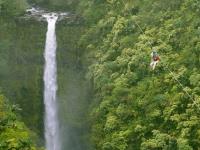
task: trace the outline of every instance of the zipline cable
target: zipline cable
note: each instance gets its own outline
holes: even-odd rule
[[[185,90],[185,88],[182,83],[178,80],[173,72],[172,70],[171,72],[171,70],[168,66],[163,64],[164,67],[169,71],[173,78],[179,85],[190,99],[191,99],[194,103],[200,110],[199,104],[197,104],[195,100],[188,92],[188,91]],[[135,23],[138,27],[142,33],[144,36],[145,34],[144,30],[141,28],[141,27],[137,22],[135,19]],[[153,46],[150,41],[147,42],[150,44],[151,48],[153,48]],[[122,0],[123,3],[126,8],[126,5],[124,1],[125,0]],[[131,17],[131,13],[129,9],[128,12],[130,15]]]
[[[174,74],[169,68],[166,64],[165,66],[163,65],[170,73],[172,75],[174,79],[180,86],[189,98],[193,101],[195,105],[197,105],[198,108],[200,109],[200,108],[199,104],[197,104],[194,98],[189,94],[187,90],[185,90],[185,88],[182,83],[178,80]]]
[[[141,27],[137,22],[138,21],[134,20],[135,23],[140,30],[143,34],[144,36],[145,34],[145,33]],[[152,43],[148,40],[148,42],[151,48],[153,48],[153,47]],[[122,0],[123,5],[126,6],[125,2],[123,1],[125,0]],[[130,9],[129,11],[128,9],[128,13],[131,15]]]

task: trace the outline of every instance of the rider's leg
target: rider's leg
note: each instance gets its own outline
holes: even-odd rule
[[[158,62],[159,61],[154,61],[153,64],[153,68],[152,66],[153,70],[154,70]]]
[[[153,60],[150,64],[150,68],[151,66],[153,69],[154,62]]]

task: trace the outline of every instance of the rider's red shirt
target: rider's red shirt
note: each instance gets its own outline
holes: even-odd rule
[[[152,60],[156,61],[160,61],[160,60],[159,56],[156,56],[152,58],[154,59]]]

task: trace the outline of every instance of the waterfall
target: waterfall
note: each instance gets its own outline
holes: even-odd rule
[[[46,149],[49,150],[60,150],[59,130],[58,123],[57,104],[56,100],[57,82],[57,74],[56,53],[56,49],[57,47],[55,30],[56,28],[56,22],[58,18],[59,17],[55,14],[51,13],[52,14],[47,14],[42,16],[47,19],[48,24],[48,28],[46,36],[46,42],[44,56],[45,60],[44,79],[44,94],[45,114],[45,133]]]

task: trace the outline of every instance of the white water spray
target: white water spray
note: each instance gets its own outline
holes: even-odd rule
[[[58,18],[59,17],[55,14],[47,14],[42,16],[47,19],[48,23],[48,30],[46,36],[46,41],[44,57],[45,57],[45,61],[44,80],[44,94],[45,114],[45,131],[46,149],[49,150],[60,150],[59,130],[58,123],[57,104],[56,100],[57,82],[57,74],[56,53],[56,49],[57,47],[55,30],[56,28],[56,22]]]

